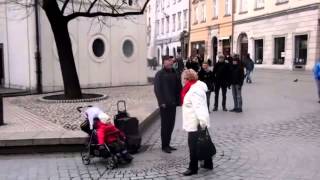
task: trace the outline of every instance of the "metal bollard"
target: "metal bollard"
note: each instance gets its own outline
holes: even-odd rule
[[[0,95],[0,126],[3,125],[4,125],[3,116],[3,97],[4,96]]]

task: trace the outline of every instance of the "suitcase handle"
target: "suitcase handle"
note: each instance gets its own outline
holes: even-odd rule
[[[126,112],[127,111],[126,108],[126,104],[125,100],[119,100],[117,103],[117,111],[120,112]],[[120,103],[122,103],[124,107],[124,111],[120,111],[119,108]]]

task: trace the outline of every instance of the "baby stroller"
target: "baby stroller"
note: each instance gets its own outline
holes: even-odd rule
[[[78,112],[85,116],[85,120],[80,126],[81,130],[87,133],[90,137],[88,142],[85,148],[81,153],[82,160],[83,164],[87,165],[90,164],[91,158],[94,157],[100,157],[106,159],[107,162],[106,165],[108,169],[113,169],[117,167],[118,167],[119,161],[120,159],[115,153],[112,149],[114,149],[113,147],[105,143],[103,145],[99,145],[98,143],[97,136],[97,131],[96,127],[99,120],[99,119],[95,117],[91,117],[85,112],[90,108],[91,111],[97,111],[93,113],[98,113],[103,112],[98,108],[97,108],[90,106],[86,106],[84,107],[77,107]],[[108,134],[106,135],[110,135],[112,134]]]

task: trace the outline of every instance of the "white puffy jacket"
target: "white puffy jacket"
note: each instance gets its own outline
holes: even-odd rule
[[[203,127],[205,126],[209,127],[210,126],[209,115],[207,104],[206,92],[208,89],[206,85],[206,84],[201,81],[198,80],[195,84],[194,83],[186,94],[183,101],[182,110],[182,115],[183,123],[182,121],[183,129],[188,132],[192,132],[197,131],[198,124],[199,124]]]

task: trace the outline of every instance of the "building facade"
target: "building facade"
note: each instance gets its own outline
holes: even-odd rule
[[[189,55],[192,56],[199,54],[204,60],[211,59],[215,62],[218,54],[230,55],[232,51],[232,43],[233,26],[232,22],[233,18],[233,0],[191,0],[191,14],[190,47],[190,51]]]
[[[182,56],[186,56],[188,48],[189,21],[189,0],[151,0],[149,3],[147,16],[148,42],[148,58],[156,58],[161,65],[162,61],[162,56],[165,55],[177,56],[180,52]]]
[[[106,17],[104,20],[105,26],[101,27],[100,24],[93,21],[89,18],[79,18],[69,22],[69,29],[75,62],[81,88],[96,87],[102,87],[126,85],[139,85],[147,83],[147,62],[146,32],[145,15],[125,18],[114,18]],[[0,43],[1,85],[5,87],[32,90],[36,90],[37,79],[35,58],[36,46],[36,34],[35,17],[34,12],[19,8],[19,10],[12,5],[1,4],[0,9],[0,16],[5,18],[0,18]],[[50,25],[44,12],[39,8],[40,43],[41,57],[42,84],[44,92],[59,90],[63,90],[63,85],[61,71],[54,38]]]
[[[312,69],[316,58],[320,58],[320,35],[319,31],[320,21],[320,4],[319,0],[309,0],[307,1],[295,0],[237,0],[234,17],[234,37],[233,42],[234,52],[239,53],[242,58],[248,53],[250,54],[252,59],[256,62],[257,67],[261,67],[279,69]]]

